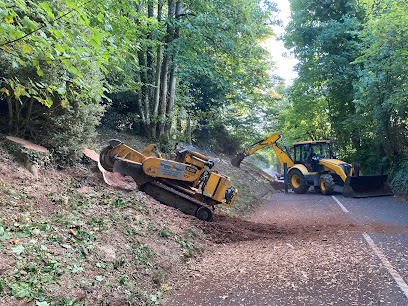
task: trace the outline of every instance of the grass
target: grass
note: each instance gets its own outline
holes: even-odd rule
[[[80,305],[85,298],[74,298],[71,293],[76,290],[84,291],[102,286],[104,291],[121,288],[125,301],[143,305],[156,304],[163,294],[160,287],[165,281],[169,272],[161,263],[162,259],[154,249],[155,241],[165,239],[172,249],[166,254],[173,254],[175,249],[181,258],[186,254],[172,238],[181,239],[166,226],[156,220],[149,220],[149,216],[156,214],[159,210],[148,205],[144,206],[146,199],[140,193],[128,198],[120,193],[104,193],[99,197],[86,196],[75,190],[69,188],[57,193],[44,194],[53,206],[59,208],[54,213],[39,211],[36,203],[24,192],[15,189],[7,184],[1,187],[4,203],[0,208],[2,215],[0,226],[0,258],[7,262],[15,262],[0,281],[0,302],[2,296],[13,296],[17,299],[33,300],[42,305]],[[108,239],[114,232],[121,242],[113,243],[114,249],[107,251],[100,248],[101,241],[108,244]],[[75,279],[75,284],[64,288],[66,279]],[[99,303],[109,303],[109,298],[102,298]],[[139,286],[142,281],[149,285],[144,287]],[[142,238],[149,243],[142,242],[138,239]],[[89,273],[95,266],[97,271]],[[195,243],[185,242],[187,246]]]

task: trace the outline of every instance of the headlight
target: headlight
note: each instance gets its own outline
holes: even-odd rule
[[[347,177],[348,176],[349,176],[351,172],[351,165],[349,164],[343,163],[345,164],[340,164],[340,166],[341,166],[343,170]]]

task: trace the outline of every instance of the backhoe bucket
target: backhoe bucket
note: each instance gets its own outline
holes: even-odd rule
[[[381,196],[394,195],[387,181],[387,175],[368,175],[366,176],[348,176],[345,182],[343,192],[344,197],[370,197]]]
[[[231,164],[235,167],[239,168],[241,163],[243,160],[247,155],[244,153],[239,153],[236,157],[231,160]]]

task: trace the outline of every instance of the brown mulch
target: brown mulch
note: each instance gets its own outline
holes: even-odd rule
[[[290,235],[294,233],[293,231],[276,226],[272,224],[263,224],[250,221],[239,218],[220,215],[215,215],[213,222],[203,222],[197,225],[197,227],[201,228],[206,235],[207,239],[217,244],[244,241],[250,241],[262,239],[273,239],[278,238],[284,235]]]

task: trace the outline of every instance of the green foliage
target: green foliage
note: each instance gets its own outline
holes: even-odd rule
[[[45,137],[43,140],[44,145],[51,149],[59,156],[74,160],[82,155],[82,151],[85,143],[95,136],[95,126],[97,126],[104,111],[104,107],[98,104],[95,104],[91,102],[81,103],[72,100],[70,104],[65,108],[58,106],[51,107],[49,115],[44,124],[45,129],[44,133]]]
[[[408,193],[408,174],[407,176],[408,171],[408,167],[407,163],[403,163],[399,168],[401,168],[399,170],[394,172],[393,175],[391,182],[393,189],[398,191],[407,197]]]
[[[99,106],[99,102],[104,95],[102,70],[104,70],[103,64],[108,61],[107,48],[104,38],[109,35],[101,29],[91,26],[86,7],[90,2],[78,3],[64,0],[39,2],[29,1],[18,1],[12,6],[0,1],[0,30],[1,34],[0,47],[0,107],[3,111],[1,116],[8,116],[8,132],[17,135],[36,139],[61,156],[75,158],[85,142],[92,136],[103,112],[103,107]]]
[[[392,176],[391,183],[392,187],[400,193],[406,196],[408,196],[408,149],[405,148],[402,158],[399,162],[395,162],[395,163],[392,168]]]
[[[101,63],[108,60],[101,49],[103,34],[102,30],[90,27],[88,18],[83,8],[84,4],[78,5],[70,1],[46,1],[39,3],[29,0],[25,1],[16,1],[16,6],[11,6],[4,2],[0,2],[1,9],[0,14],[2,25],[0,32],[2,37],[0,44],[0,56],[8,61],[4,70],[2,87],[7,90],[6,95],[18,100],[22,95],[33,98],[50,108],[57,96],[61,104],[68,104],[67,95],[71,93],[76,96],[84,96],[96,99],[95,93],[102,94],[102,85],[96,79],[94,84],[85,81],[88,76],[83,74],[83,68],[95,63],[100,66]],[[49,69],[55,73],[49,76]],[[26,76],[27,69],[31,74]]]
[[[288,109],[281,111],[282,117],[276,125],[294,140],[331,138],[341,147],[340,158],[349,162],[356,161],[362,163],[364,173],[375,172],[376,164],[380,162],[393,166],[393,184],[396,188],[400,182],[404,182],[402,170],[405,166],[402,157],[408,142],[407,118],[408,114],[408,102],[406,93],[408,69],[406,58],[408,51],[408,35],[402,30],[408,26],[408,6],[406,1],[394,0],[375,1],[371,0],[351,1],[326,0],[318,1],[291,0],[292,19],[286,30],[285,41],[287,47],[292,48],[299,61],[298,69],[299,75],[290,90]]]
[[[220,122],[215,123],[210,125],[203,125],[196,129],[193,133],[195,137],[195,141],[200,147],[208,149],[214,152],[224,153],[230,155],[232,155],[239,151],[240,151],[240,141]]]
[[[385,154],[391,163],[399,159],[408,144],[408,131],[407,127],[408,109],[408,97],[406,90],[408,83],[408,67],[406,59],[408,52],[408,35],[402,30],[408,26],[408,19],[406,15],[408,11],[408,5],[406,1],[398,1],[390,0],[382,1],[381,5],[373,1],[362,1],[367,17],[360,35],[363,42],[363,46],[360,57],[355,62],[362,67],[359,80],[355,85],[357,93],[355,101],[358,110],[371,130],[383,144]]]
[[[18,261],[12,275],[7,278],[7,285],[11,294],[18,298],[27,298],[28,302],[34,299],[44,300],[45,296],[45,287],[51,284],[56,284],[63,272],[60,268],[60,264],[44,245],[37,245],[32,242],[29,244],[21,245],[11,248],[11,252],[22,257],[22,260]],[[50,258],[45,262],[43,258]]]
[[[267,100],[268,96],[265,92],[271,87],[268,71],[272,63],[265,50],[259,43],[273,34],[270,25],[275,22],[272,17],[277,8],[268,2],[251,0],[240,1],[206,0],[204,1],[184,1],[182,11],[187,12],[179,16],[163,18],[167,8],[165,3],[161,16],[156,15],[157,3],[153,5],[155,12],[154,17],[146,18],[149,2],[144,2],[132,7],[123,7],[123,3],[114,5],[115,1],[106,4],[112,11],[104,15],[113,28],[114,38],[123,37],[125,41],[130,40],[138,42],[123,59],[113,61],[109,69],[108,80],[113,85],[112,104],[112,112],[124,122],[121,126],[134,128],[139,132],[149,134],[149,130],[156,130],[156,124],[166,119],[174,123],[171,106],[164,107],[166,113],[156,113],[152,91],[156,88],[155,76],[160,73],[162,78],[166,72],[155,71],[155,67],[162,62],[164,66],[166,56],[170,56],[169,72],[177,65],[176,76],[179,81],[176,85],[176,109],[189,114],[189,119],[195,120],[201,125],[201,120],[209,111],[215,113],[230,105],[242,109],[241,113],[250,114],[252,119],[256,118],[252,112],[262,100]],[[232,120],[225,124],[232,128],[241,124]],[[140,128],[140,123],[145,124],[145,129]],[[168,32],[175,34],[169,39]],[[164,102],[160,99],[160,110]],[[113,13],[120,9],[120,14]],[[228,114],[227,119],[234,114]]]
[[[288,113],[289,117],[299,118],[295,127],[299,134],[300,138],[307,139],[326,138],[330,137],[335,138],[342,147],[351,141],[358,142],[358,134],[360,130],[360,125],[355,119],[351,125],[345,121],[356,113],[353,102],[354,98],[353,84],[357,78],[358,67],[352,64],[359,55],[359,42],[357,34],[361,14],[355,2],[333,1],[335,0],[314,1],[295,0],[291,2],[293,14],[285,35],[285,43],[288,48],[294,48],[294,52],[299,61],[299,76],[291,90],[290,97],[293,107]]]
[[[45,0],[40,2],[15,0],[15,6],[0,0],[0,78],[0,108],[4,117],[8,119],[8,131],[17,135],[37,139],[46,139],[43,143],[60,155],[74,158],[84,142],[92,136],[94,128],[98,123],[104,109],[98,105],[108,88],[113,89],[111,110],[104,122],[120,130],[132,128],[141,134],[155,135],[157,123],[166,121],[167,138],[170,132],[174,106],[171,101],[176,96],[177,109],[187,114],[189,132],[191,124],[206,125],[202,118],[209,112],[216,115],[213,120],[223,121],[232,134],[244,137],[250,121],[258,118],[256,110],[264,111],[265,106],[270,102],[269,91],[271,84],[268,71],[272,64],[260,42],[273,34],[270,25],[276,23],[273,15],[276,11],[276,6],[268,1],[249,0],[239,1],[213,0],[175,2],[182,4],[181,15],[166,15],[170,9],[165,1],[114,1]],[[170,85],[167,91],[160,92],[160,106],[153,103],[155,88],[162,88],[154,76],[161,76]],[[221,109],[228,107],[232,112],[221,117]],[[112,87],[105,83],[102,72],[107,73],[107,81]],[[177,76],[181,82],[175,82]],[[246,123],[239,122],[244,118]]]
[[[187,108],[198,121],[201,126],[209,115],[224,114],[213,119],[222,121],[235,133],[238,127],[248,128],[248,121],[255,121],[265,106],[270,100],[269,92],[273,84],[268,73],[272,66],[272,62],[265,49],[261,47],[260,42],[272,36],[273,32],[269,25],[275,23],[272,16],[276,11],[276,7],[268,2],[264,2],[264,7],[257,1],[250,0],[242,1],[233,1],[214,0],[210,1],[196,1],[191,4],[192,11],[196,12],[196,16],[188,18],[183,29],[183,35],[180,40],[183,45],[177,58],[180,62],[179,74],[184,87],[189,89],[181,93],[187,94],[190,99],[186,102],[179,99],[179,105]]]

